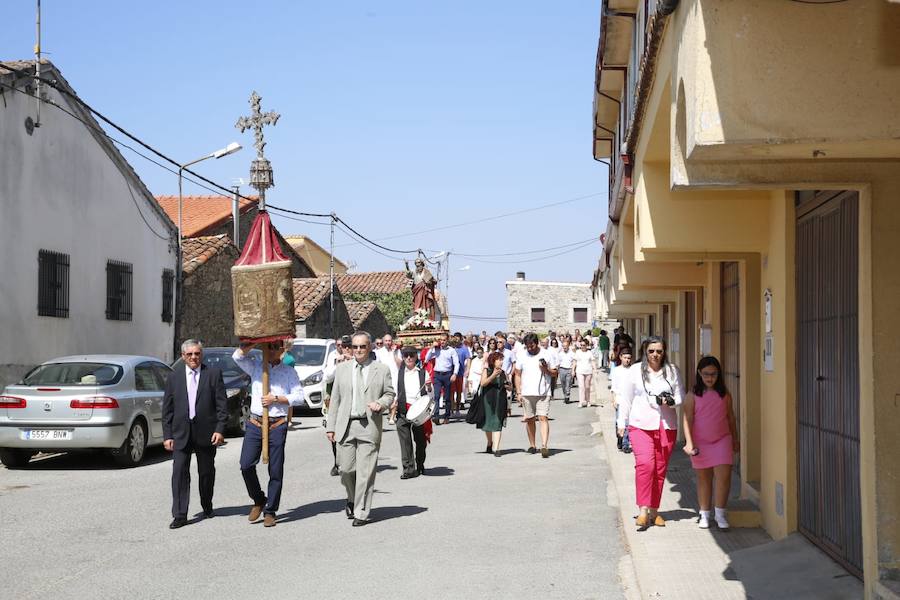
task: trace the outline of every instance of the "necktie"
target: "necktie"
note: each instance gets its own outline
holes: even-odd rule
[[[198,376],[196,370],[191,370],[191,376],[188,383],[188,385],[189,419],[194,419],[196,412],[196,400],[198,384],[197,378]]]
[[[363,367],[364,366],[357,363],[356,368],[356,375],[355,373],[356,381],[354,399],[354,414],[358,416],[362,416],[366,414],[363,398],[364,398],[364,390]]]

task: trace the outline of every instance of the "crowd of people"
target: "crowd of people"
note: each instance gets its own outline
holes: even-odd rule
[[[550,402],[559,386],[564,404],[570,404],[573,387],[577,388],[577,407],[589,407],[595,371],[608,372],[615,411],[617,446],[622,452],[634,454],[638,528],[663,527],[666,522],[658,512],[679,419],[675,407],[682,406],[685,447],[697,475],[700,527],[709,528],[711,516],[720,529],[729,529],[726,513],[733,455],[740,448],[730,395],[723,382],[721,364],[711,355],[699,360],[694,383],[685,395],[679,369],[669,361],[665,339],[647,337],[636,352],[634,340],[620,326],[611,341],[606,331],[566,334],[551,333],[542,338],[533,333],[442,334],[431,343],[405,346],[388,334],[377,340],[362,330],[336,340],[337,350],[325,370],[324,428],[333,453],[332,475],[340,477],[347,496],[346,514],[356,527],[368,524],[384,419],[395,426],[401,453],[401,480],[425,475],[426,452],[435,428],[462,417],[485,433],[485,452],[501,458],[501,436],[515,405],[521,406],[529,453],[550,458]],[[173,530],[187,524],[191,455],[197,454],[203,517],[214,517],[212,503],[215,449],[223,443],[227,413],[221,372],[202,363],[202,343],[190,339],[181,346],[186,371],[173,373],[166,385],[163,412],[165,447],[174,453],[172,484]],[[251,378],[251,414],[241,449],[240,468],[252,504],[248,517],[253,523],[262,517],[265,527],[275,526],[284,473],[284,446],[293,407],[303,404],[303,388],[280,342],[263,343],[263,358],[253,355],[248,344],[236,349],[233,359]],[[268,486],[264,493],[256,472],[263,450],[264,412],[268,428]],[[433,408],[424,419],[408,412],[424,398]]]

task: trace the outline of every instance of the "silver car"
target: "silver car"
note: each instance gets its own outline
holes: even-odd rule
[[[152,357],[120,355],[84,355],[57,358],[46,362],[29,372],[20,383],[6,387],[0,397],[0,461],[9,468],[23,468],[37,452],[54,452],[79,449],[109,449],[117,462],[123,466],[135,466],[142,461],[147,446],[161,444],[163,440],[162,419],[162,404],[166,380],[172,371],[166,364]]]

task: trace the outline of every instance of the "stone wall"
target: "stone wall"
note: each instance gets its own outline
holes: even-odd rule
[[[207,346],[235,346],[239,341],[234,334],[231,269],[238,256],[237,251],[233,246],[229,246],[187,276],[184,282],[184,297],[182,317],[177,334],[179,342],[185,339],[199,339]]]
[[[527,281],[510,281],[506,283],[507,293],[507,330],[517,332],[522,329],[528,332],[543,333],[550,331],[563,332],[567,331],[571,333],[576,329],[583,331],[590,328],[595,315],[590,283],[531,282]],[[531,308],[545,308],[545,322],[531,322]],[[574,322],[574,308],[587,308],[587,323],[578,323]]]
[[[334,323],[334,336],[329,336],[329,321],[330,303],[327,295],[308,318],[302,321],[297,321],[295,325],[296,336],[302,338],[338,338],[343,335],[353,333],[353,327],[350,317],[343,299],[336,287],[334,306],[335,310]]]
[[[381,337],[388,333],[391,333],[391,328],[384,315],[378,307],[376,307],[363,322],[360,327],[361,330],[369,332],[374,337]]]
[[[292,278],[303,278],[316,277],[312,270],[293,249],[290,245],[276,229],[277,234],[283,251],[292,259]],[[249,231],[258,212],[258,208],[252,208],[245,213],[240,215],[240,223],[241,249],[245,245],[249,235]],[[229,218],[225,223],[216,228],[203,232],[204,235],[215,235],[226,234],[231,240],[233,237],[233,219]]]

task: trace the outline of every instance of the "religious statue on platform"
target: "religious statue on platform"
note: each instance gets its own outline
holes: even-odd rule
[[[415,261],[415,273],[410,270],[408,262],[405,262],[406,274],[412,283],[413,305],[414,311],[423,310],[427,311],[428,318],[434,321],[436,312],[435,288],[437,283],[436,279],[426,267],[423,258],[417,258]]]

